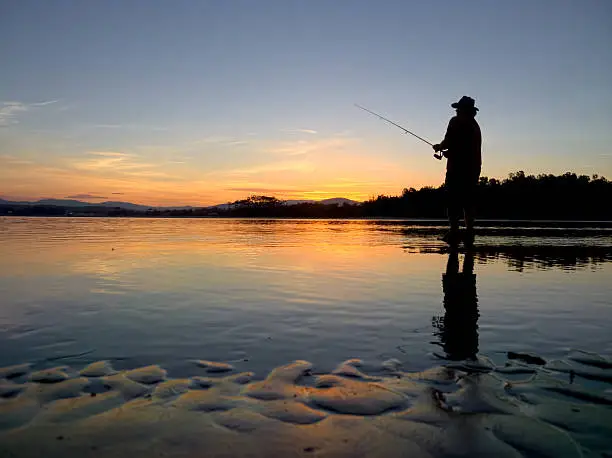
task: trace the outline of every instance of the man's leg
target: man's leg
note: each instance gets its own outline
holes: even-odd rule
[[[449,226],[451,232],[458,232],[459,228],[459,222],[461,214],[461,208],[456,201],[454,202],[449,202],[448,211]]]
[[[464,217],[466,232],[473,234],[474,228],[474,219],[475,221],[474,214],[475,212],[473,203],[468,201],[465,205],[464,210]]]
[[[474,180],[466,185],[463,203],[464,217],[466,232],[465,242],[469,244],[473,243],[475,234],[474,233],[475,211],[475,202],[477,190],[478,176]]]
[[[447,181],[447,186],[446,190],[447,196],[447,214],[449,222],[449,231],[443,238],[443,240],[451,245],[457,244],[459,241],[459,221],[461,217],[462,210],[459,190],[455,186],[449,185],[448,180]]]

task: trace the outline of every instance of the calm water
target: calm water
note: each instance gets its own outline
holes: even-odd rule
[[[351,356],[377,362],[395,357],[415,371],[436,364],[436,355],[458,358],[476,353],[503,361],[507,351],[534,352],[547,359],[563,357],[571,348],[612,355],[612,238],[611,234],[536,237],[525,233],[491,233],[478,239],[470,272],[471,256],[462,252],[456,260],[432,234],[401,221],[313,221],[308,220],[0,218],[0,366],[29,361],[37,365],[82,364],[108,358],[117,367],[159,363],[177,377],[186,372],[193,358],[234,362],[238,368],[263,372],[296,359],[306,359],[325,371]]]

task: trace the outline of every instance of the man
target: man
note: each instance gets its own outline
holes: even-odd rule
[[[443,239],[451,245],[456,245],[459,241],[459,220],[463,213],[466,229],[466,235],[464,243],[471,244],[474,238],[474,200],[481,169],[481,133],[480,128],[475,118],[478,109],[473,98],[464,95],[459,101],[450,106],[456,110],[456,115],[450,120],[444,140],[439,144],[432,146],[436,152],[442,151],[447,160],[447,166],[445,184],[447,196],[447,204],[450,229]]]

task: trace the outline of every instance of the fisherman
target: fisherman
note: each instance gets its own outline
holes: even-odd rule
[[[447,208],[450,230],[442,239],[451,245],[456,245],[459,241],[459,221],[463,213],[466,230],[464,244],[473,244],[474,236],[474,200],[481,169],[481,133],[479,125],[475,119],[478,109],[473,98],[464,95],[460,100],[450,106],[456,110],[456,114],[449,122],[446,134],[442,142],[433,146],[434,151],[443,153],[447,160],[447,166],[445,184],[447,199]]]

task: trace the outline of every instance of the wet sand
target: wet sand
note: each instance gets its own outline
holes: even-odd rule
[[[37,370],[26,364],[0,369],[0,457],[137,457],[141,456],[214,457],[457,457],[605,457],[612,448],[612,396],[608,383],[612,381],[612,361],[592,354],[574,352],[564,360],[532,365],[539,360],[515,355],[500,367],[483,358],[472,362],[450,362],[423,372],[407,372],[396,359],[372,366],[358,360],[347,360],[330,373],[318,374],[311,363],[301,360],[273,370],[263,379],[250,372],[240,372],[228,363],[193,360],[193,377],[175,380],[159,365],[116,371],[108,361],[99,361],[79,369],[66,366]],[[585,388],[582,383],[595,379],[602,389]]]

